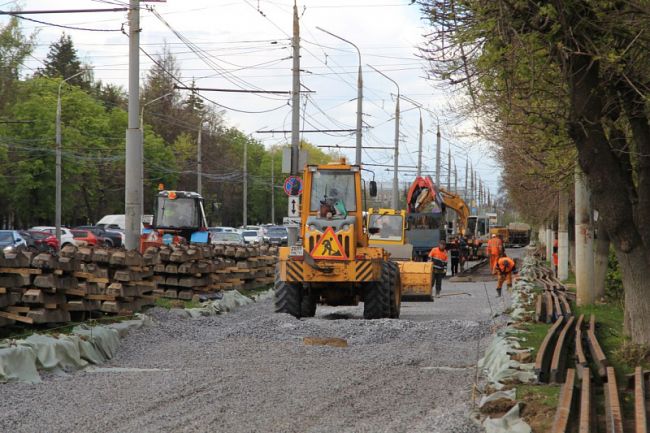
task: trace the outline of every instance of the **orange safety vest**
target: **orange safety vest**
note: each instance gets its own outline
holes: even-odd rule
[[[440,260],[445,262],[448,260],[448,256],[445,250],[440,250],[440,248],[438,247],[434,247],[430,252],[428,255],[429,257]]]
[[[515,267],[515,263],[514,260],[508,257],[500,257],[496,263],[496,267],[500,273],[505,274],[512,272]]]
[[[496,238],[491,238],[488,242],[487,248],[490,255],[497,255],[501,252],[502,244],[501,240],[500,239],[495,237]]]

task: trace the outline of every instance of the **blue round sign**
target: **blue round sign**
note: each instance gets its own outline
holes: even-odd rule
[[[298,196],[302,194],[303,190],[303,182],[301,178],[297,176],[290,176],[285,180],[284,185],[284,189],[285,193],[289,196]]]

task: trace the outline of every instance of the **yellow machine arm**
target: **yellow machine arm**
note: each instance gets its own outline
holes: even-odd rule
[[[441,188],[439,189],[444,205],[454,210],[458,214],[459,224],[458,228],[461,235],[464,235],[467,228],[468,220],[470,214],[470,210],[462,198],[457,194],[452,193]]]

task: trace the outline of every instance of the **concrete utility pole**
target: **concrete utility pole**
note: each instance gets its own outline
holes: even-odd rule
[[[553,234],[552,225],[549,223],[547,223],[546,228],[545,239],[546,249],[546,253],[547,261],[549,261],[551,269],[553,269],[554,265],[553,264],[552,250],[553,240]]]
[[[557,232],[557,255],[558,259],[557,270],[557,276],[560,281],[564,281],[568,278],[569,268],[569,238],[568,234],[569,218],[569,198],[566,190],[560,190],[558,196],[558,209]]]
[[[292,100],[291,147],[291,175],[298,176],[300,171],[299,167],[300,155],[300,64],[300,34],[298,10],[296,1],[294,0],[293,15],[293,29],[292,46],[293,52],[292,81]],[[292,246],[296,244],[298,240],[298,227],[295,223],[287,225],[288,235],[288,245]]]
[[[458,194],[458,177],[457,168],[455,162],[454,163],[454,193],[457,194]]]
[[[139,130],[139,59],[140,15],[140,0],[130,0],[129,15],[129,73],[128,106],[128,128],[126,132],[125,203],[125,246],[128,251],[138,248],[142,222],[142,206],[143,188],[141,176],[143,159],[142,136]]]
[[[61,117],[62,113],[61,100],[61,93],[63,84],[87,71],[85,69],[63,80],[62,80],[58,87],[56,116],[55,135],[56,146],[55,157],[55,234],[60,246],[61,244],[62,196],[62,148]]]
[[[361,54],[358,46],[350,41],[317,26],[316,28],[336,38],[353,46],[356,50],[358,54],[358,59],[359,65],[358,65],[357,88],[357,108],[356,131],[355,164],[361,165],[362,161],[362,138],[363,92],[362,66],[361,59]]]
[[[471,213],[473,213],[473,209],[472,211],[471,209],[476,207],[474,201],[474,197],[475,179],[474,175],[473,164],[471,164],[470,167],[470,183],[471,183],[470,188],[470,192],[469,196],[470,198],[470,208]]]
[[[243,167],[243,228],[246,228],[247,224],[247,199],[248,181],[247,176],[248,178],[247,163],[247,152],[248,142],[247,139],[244,143]]]
[[[451,192],[451,179],[452,175],[451,158],[451,147],[449,147],[448,157],[447,184],[447,191]]]
[[[274,166],[274,153],[272,150],[270,154],[271,158],[271,223],[275,225],[275,189]]]
[[[593,304],[595,297],[593,288],[594,286],[594,264],[593,241],[593,229],[591,223],[589,196],[583,173],[578,167],[576,167],[575,182],[575,232],[576,254],[576,285],[577,303],[579,306]]]
[[[441,155],[441,135],[439,125],[437,125],[436,142],[436,177],[435,179],[436,187],[440,187],[440,177]]]
[[[400,111],[400,99],[401,99],[399,86],[397,82],[373,66],[369,65],[372,69],[392,82],[397,88],[397,93],[395,111],[395,125],[394,148],[394,167],[392,199],[392,208],[396,210],[399,209],[399,184],[398,180],[399,154],[399,133]]]
[[[421,176],[422,170],[422,158],[423,136],[423,126],[421,109],[420,108],[419,127],[419,133],[418,150],[417,177]]]
[[[203,119],[201,119],[198,130],[197,145],[197,193],[202,196],[202,133]]]
[[[468,158],[466,158],[465,175],[464,192],[463,197],[465,201],[468,201],[469,196],[468,193],[468,169],[469,163]],[[471,207],[471,202],[470,205]]]

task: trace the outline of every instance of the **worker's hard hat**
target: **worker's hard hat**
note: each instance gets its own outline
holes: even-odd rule
[[[493,239],[495,236],[496,238],[496,234],[492,234]]]

